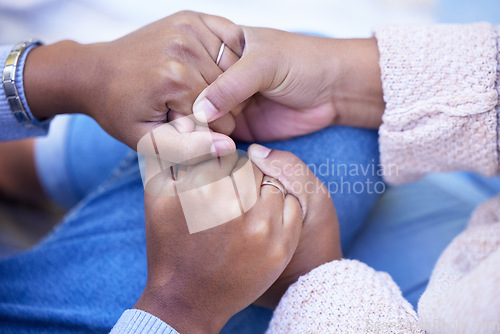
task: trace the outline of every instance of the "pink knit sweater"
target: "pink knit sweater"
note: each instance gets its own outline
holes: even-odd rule
[[[389,183],[397,184],[412,181],[428,172],[468,170],[491,176],[499,171],[498,108],[500,82],[499,29],[485,23],[466,25],[394,26],[377,28],[375,32],[380,51],[380,61],[386,109],[380,131],[381,163],[390,166],[398,165],[398,169],[388,168],[384,176]],[[303,276],[289,288],[275,312],[267,333],[500,333],[500,197],[490,200],[476,209],[466,230],[456,237],[443,253],[434,268],[429,284],[418,305],[418,314],[402,296],[400,290],[388,274],[379,272],[358,261],[348,260],[335,261],[322,265]]]

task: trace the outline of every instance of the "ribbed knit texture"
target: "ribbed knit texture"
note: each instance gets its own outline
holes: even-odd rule
[[[412,181],[429,172],[442,172],[458,170],[469,170],[493,176],[498,170],[497,129],[498,121],[496,107],[499,94],[495,85],[497,78],[497,35],[494,27],[486,23],[465,25],[391,26],[378,28],[375,32],[380,52],[380,62],[386,110],[383,117],[383,123],[379,130],[381,159],[382,165],[391,166],[397,165],[398,169],[386,167],[384,176],[387,182],[394,184]]]
[[[496,88],[498,92],[498,100],[496,108],[497,114],[497,154],[499,158],[499,163],[498,161],[499,169],[499,174],[500,172],[500,26],[496,26],[497,44],[497,50],[499,50],[497,53],[497,76],[495,84]]]
[[[404,329],[412,329],[412,333],[419,333],[417,316],[411,305],[403,298],[401,292],[388,274],[376,271],[364,264],[354,260],[342,260],[328,263],[319,267],[302,277],[287,290],[276,310],[267,333],[281,333],[285,334],[296,333],[382,333],[381,328]]]
[[[178,334],[178,332],[158,318],[144,311],[136,309],[131,309],[125,311],[111,331],[110,334]]]

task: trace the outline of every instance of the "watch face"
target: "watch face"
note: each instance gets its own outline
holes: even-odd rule
[[[180,201],[186,222],[190,233],[196,233],[225,223],[237,218],[252,208],[257,200],[257,187],[255,183],[254,168],[245,151],[237,150],[225,156],[218,157],[213,152],[213,143],[208,126],[204,124],[196,124],[194,131],[189,133],[180,133],[176,130],[175,125],[170,122],[156,128],[142,137],[138,144],[137,149],[141,174],[145,191],[149,194],[155,196],[178,196]],[[189,146],[193,149],[180,149],[174,143],[181,143],[185,140],[197,144]],[[193,116],[186,116],[189,120],[198,123]]]

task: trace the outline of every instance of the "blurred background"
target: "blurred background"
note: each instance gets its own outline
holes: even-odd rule
[[[225,17],[239,24],[270,27],[292,31],[313,32],[338,37],[370,37],[373,26],[381,24],[404,24],[438,22],[469,22],[485,20],[491,22],[498,22],[498,15],[500,8],[500,1],[496,0],[311,0],[255,0],[251,1],[203,0],[164,1],[156,0],[25,0],[0,0],[0,43],[14,43],[25,39],[29,36],[43,39],[47,43],[63,39],[71,39],[81,42],[105,41],[117,38],[142,26],[178,11],[186,9],[209,13]]]
[[[40,38],[48,43],[63,39],[72,39],[82,42],[104,41],[117,38],[146,24],[181,10],[187,9],[209,13],[225,17],[239,24],[270,27],[287,30],[311,32],[340,37],[363,37],[370,36],[373,25],[393,23],[420,23],[436,21],[437,0],[257,0],[250,1],[204,0],[161,1],[155,0],[71,0],[0,0],[0,43],[14,43],[29,36]]]

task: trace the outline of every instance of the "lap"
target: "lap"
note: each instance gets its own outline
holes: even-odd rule
[[[107,332],[118,318],[124,309],[132,307],[142,291],[146,281],[146,262],[142,184],[137,177],[138,169],[134,166],[137,157],[132,156],[119,167],[110,179],[92,192],[74,208],[49,236],[31,250],[0,262],[0,332],[5,333],[13,332],[20,333]]]
[[[2,332],[84,332],[91,331],[104,332],[109,330],[125,309],[132,307],[142,291],[146,280],[143,189],[135,153],[107,135],[91,120],[80,116],[69,123],[63,144],[58,148],[65,158],[42,162],[47,164],[42,170],[54,170],[54,164],[61,163],[67,169],[65,182],[69,182],[68,189],[74,196],[71,210],[61,223],[49,236],[33,249],[0,262],[0,328]],[[341,221],[344,244],[348,244],[368,213],[379,194],[352,186],[357,182],[361,184],[379,182],[380,178],[377,174],[356,172],[351,165],[378,165],[377,134],[373,131],[337,127],[326,129],[315,134],[282,142],[266,143],[270,147],[292,151],[305,161],[330,188]],[[265,331],[272,312],[252,306],[234,317],[227,325],[223,332],[253,333]],[[348,166],[339,173],[327,164],[342,164]],[[52,147],[45,142],[45,149]],[[58,156],[53,151],[50,156]]]

